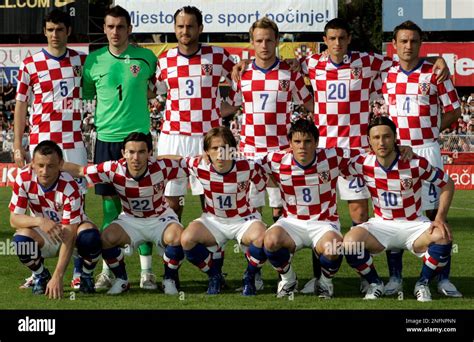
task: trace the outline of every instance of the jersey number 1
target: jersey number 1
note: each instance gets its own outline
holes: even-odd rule
[[[116,89],[118,90],[119,100],[120,101],[122,101],[123,97],[122,99],[122,85],[120,85],[122,84],[118,85]]]

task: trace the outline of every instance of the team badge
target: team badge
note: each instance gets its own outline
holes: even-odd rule
[[[360,68],[352,68],[351,71],[351,73],[353,77],[353,79],[358,80],[360,77],[362,73],[362,69]]]
[[[158,193],[163,191],[165,187],[164,182],[164,181],[159,182],[161,183],[156,184],[153,186],[155,193]]]
[[[280,80],[279,83],[279,90],[282,91],[288,91],[290,86],[290,81],[288,80]]]
[[[237,185],[239,191],[244,191],[249,187],[249,183],[248,181],[246,182],[239,182]]]
[[[420,83],[419,86],[419,88],[421,92],[423,95],[427,95],[429,92],[430,88],[430,84],[428,83]]]
[[[130,70],[134,77],[136,77],[140,71],[140,66],[135,64],[131,66],[130,65]]]
[[[319,178],[321,181],[321,182],[325,183],[329,181],[330,175],[329,171],[323,171],[319,173],[318,174]]]
[[[213,69],[213,65],[211,64],[204,64],[202,65],[202,69],[203,73],[207,76],[210,76],[212,73]]]
[[[408,190],[408,189],[412,188],[413,184],[413,179],[409,178],[407,179],[401,179],[401,184],[404,190]]]
[[[77,66],[73,66],[73,72],[75,77],[81,77],[82,75],[82,68],[83,67],[75,65]]]

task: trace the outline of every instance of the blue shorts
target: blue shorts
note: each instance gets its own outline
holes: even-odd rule
[[[97,139],[95,145],[94,164],[99,164],[106,161],[113,160],[118,160],[122,158],[122,152],[123,142],[104,142]],[[114,186],[111,184],[95,184],[95,192],[97,195],[108,196],[117,196]]]

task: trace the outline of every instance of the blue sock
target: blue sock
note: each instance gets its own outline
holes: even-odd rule
[[[36,274],[38,274],[42,272],[44,268],[43,263],[43,259],[41,255],[41,251],[37,242],[33,239],[29,237],[21,235],[14,235],[13,240],[16,250],[16,254],[18,255],[20,262],[30,269],[30,270]]]
[[[335,260],[331,260],[326,257],[327,256],[321,255],[319,257],[319,261],[321,266],[321,270],[325,276],[325,277],[330,278],[334,277],[334,276],[338,271],[341,265],[343,257],[342,255],[339,255],[337,259]]]
[[[386,251],[387,263],[390,277],[393,277],[402,278],[402,274],[403,264],[402,259],[404,250],[388,250]]]
[[[74,262],[73,276],[79,275],[82,273],[83,265],[84,262],[82,257],[78,255],[73,255],[73,264]]]
[[[178,270],[184,258],[184,252],[182,246],[173,246],[169,245],[165,248],[165,252],[163,256],[165,270],[164,279],[177,279],[178,275]]]
[[[278,250],[274,252],[272,252],[264,248],[264,251],[268,258],[268,260],[272,266],[276,269],[278,273],[282,273],[283,274],[287,272],[289,268],[290,264],[290,253],[288,249],[286,248],[281,248]]]
[[[86,274],[91,275],[99,259],[102,252],[102,246],[100,234],[97,229],[88,229],[80,232],[76,239],[76,246],[78,250],[79,255],[83,261],[83,266],[81,271]]]
[[[219,270],[215,267],[213,265],[212,255],[209,251],[205,246],[201,244],[197,244],[196,246],[189,250],[184,250],[184,253],[189,262],[190,262],[196,266],[202,271],[206,273],[210,276],[215,276],[213,275],[219,274]]]
[[[445,280],[449,280],[451,265],[451,259],[450,257],[447,263],[440,271],[438,276],[438,280],[441,281]]]
[[[431,244],[428,249],[423,256],[423,262],[424,262],[420,276],[419,282],[427,284],[441,269],[443,267],[447,264],[451,256],[450,253],[451,253],[452,243],[444,245],[438,244]]]
[[[113,247],[111,248],[102,250],[102,257],[106,262],[110,269],[112,271],[116,278],[120,278],[124,280],[129,280],[126,272],[123,251],[118,247]]]
[[[369,282],[369,284],[375,283],[379,284],[381,281],[375,269],[371,255],[368,250],[364,250],[361,254],[346,254],[346,259],[349,265],[353,268],[363,277]]]
[[[267,255],[266,255],[263,247],[261,248],[256,247],[256,246],[251,243],[248,247],[246,254],[245,254],[248,261],[247,268],[247,272],[251,274],[254,274],[258,272],[263,265],[264,263],[267,259]]]

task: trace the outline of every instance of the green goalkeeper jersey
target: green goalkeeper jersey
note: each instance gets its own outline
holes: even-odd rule
[[[90,100],[96,99],[96,105],[94,121],[97,131],[98,139],[105,142],[121,142],[131,132],[150,133],[150,115],[148,107],[148,97],[149,81],[155,75],[157,58],[151,50],[130,45],[120,56],[112,55],[107,46],[91,53],[87,58],[84,66],[83,81],[83,100]]]

